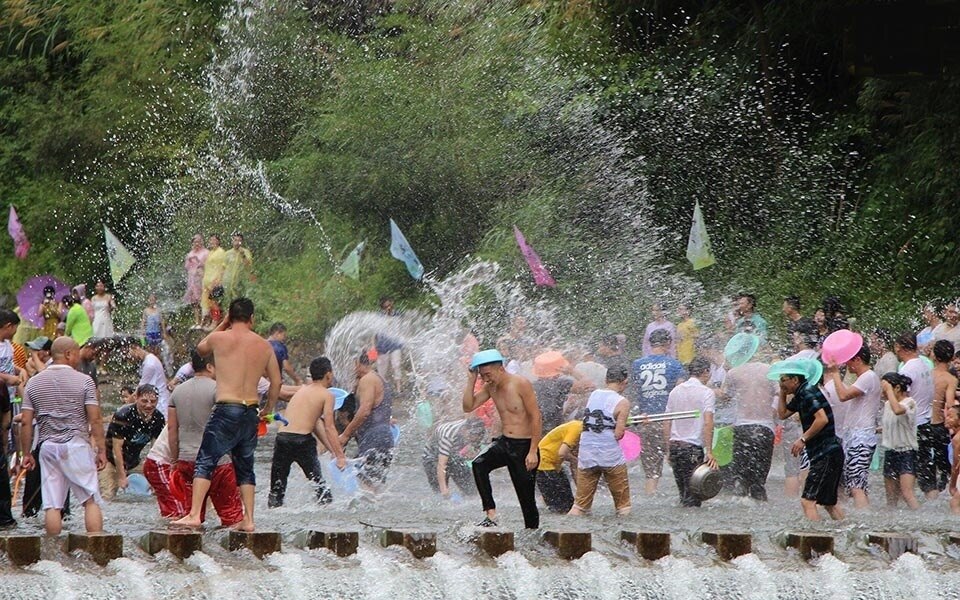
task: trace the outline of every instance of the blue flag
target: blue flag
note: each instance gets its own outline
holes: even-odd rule
[[[424,271],[423,266],[410,245],[401,231],[394,221],[390,218],[391,236],[391,245],[390,250],[393,257],[404,262],[411,277],[418,281],[422,279]]]

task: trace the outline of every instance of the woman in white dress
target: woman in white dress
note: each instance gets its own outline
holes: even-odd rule
[[[112,313],[116,308],[116,304],[112,295],[106,292],[106,286],[102,280],[98,280],[95,285],[95,294],[91,299],[94,310],[93,329],[93,335],[97,338],[112,337],[114,334],[114,327],[112,317]]]

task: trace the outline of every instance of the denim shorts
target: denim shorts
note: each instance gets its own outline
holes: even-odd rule
[[[220,460],[227,453],[231,454],[238,485],[255,485],[254,464],[254,452],[257,445],[257,430],[259,422],[259,411],[257,405],[247,406],[239,403],[225,402],[217,402],[206,425],[196,460],[194,477],[210,479]]]

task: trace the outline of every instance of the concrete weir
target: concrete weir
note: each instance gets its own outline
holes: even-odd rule
[[[252,532],[243,532],[234,530],[229,532],[227,539],[227,547],[230,551],[234,551],[245,548],[251,551],[256,557],[261,559],[267,555],[281,550],[281,535],[277,532],[258,531]]]
[[[581,557],[592,550],[592,534],[589,532],[561,530],[547,530],[543,536],[544,542],[556,548],[558,555],[562,558],[570,560],[577,559]]]
[[[150,554],[155,554],[163,550],[167,550],[175,557],[182,560],[189,557],[194,553],[202,550],[202,537],[200,532],[181,530],[155,530],[147,533],[141,540],[141,547]]]
[[[346,531],[321,528],[302,531],[296,535],[294,543],[298,547],[310,549],[328,549],[340,557],[350,556],[357,553],[359,542],[359,533],[355,531]]]
[[[797,549],[800,554],[806,561],[816,556],[834,552],[834,537],[830,535],[813,532],[791,532],[786,535],[785,546]]]
[[[729,560],[752,552],[752,538],[751,534],[722,531],[704,531],[701,535],[702,542],[714,547],[719,557],[724,560]]]
[[[37,535],[2,535],[0,538],[0,552],[5,553],[12,564],[18,566],[25,566],[39,561],[41,550],[41,538]]]
[[[97,564],[104,566],[110,561],[123,556],[123,540],[122,536],[115,534],[97,533],[93,534],[81,533],[68,533],[66,543],[66,552],[72,552],[78,550],[85,552],[90,555]]]
[[[396,545],[405,547],[416,558],[420,559],[434,556],[436,552],[436,533],[432,532],[420,531],[408,529],[384,529],[380,535],[380,542],[381,546],[386,547]]]
[[[867,534],[867,543],[878,546],[888,554],[891,559],[895,559],[907,552],[917,554],[918,544],[917,539],[910,534],[893,532],[872,532]]]
[[[657,560],[669,555],[671,550],[671,537],[669,533],[663,532],[640,531],[628,530],[621,530],[620,535],[620,539],[633,547],[640,556],[647,560]]]
[[[477,528],[475,538],[476,544],[483,552],[492,557],[497,557],[515,549],[514,540],[514,532],[500,528]]]

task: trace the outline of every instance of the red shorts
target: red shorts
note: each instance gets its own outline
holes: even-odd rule
[[[216,466],[211,476],[211,485],[207,496],[212,503],[220,519],[223,526],[229,526],[239,522],[243,519],[243,508],[236,480],[234,468],[232,463]],[[192,498],[192,485],[194,474],[195,461],[177,461],[177,478],[182,484],[186,498]],[[205,520],[206,501],[201,510],[201,523]]]
[[[165,518],[179,518],[189,513],[190,505],[189,496],[185,496],[172,484],[173,472],[173,465],[164,464],[148,458],[143,464],[143,474],[151,486],[157,499],[161,516]]]

